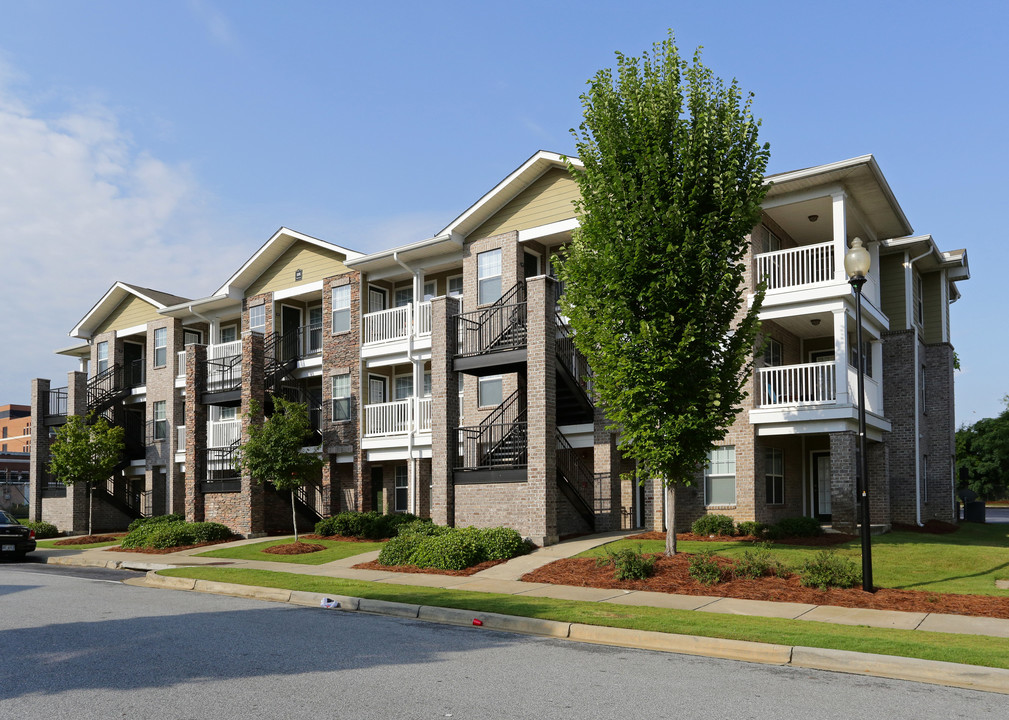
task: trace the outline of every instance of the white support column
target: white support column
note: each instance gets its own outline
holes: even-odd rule
[[[847,338],[847,317],[845,309],[833,311],[834,346],[835,360],[835,386],[836,402],[839,406],[849,404],[847,362],[848,345]]]
[[[847,250],[847,236],[845,210],[846,196],[843,191],[832,194],[832,214],[833,236],[835,259],[835,279],[841,281],[847,281],[844,268],[844,257]]]

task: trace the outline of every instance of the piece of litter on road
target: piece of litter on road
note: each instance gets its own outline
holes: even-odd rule
[[[340,608],[340,603],[336,600],[324,597],[321,602],[321,607],[328,608]]]
[[[473,619],[472,624],[475,626],[482,626],[483,624],[482,620],[478,619]]]

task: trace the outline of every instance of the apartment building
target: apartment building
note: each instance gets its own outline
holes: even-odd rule
[[[7,404],[0,407],[0,453],[28,453],[30,448],[31,408],[25,405]]]
[[[539,151],[432,238],[367,255],[282,227],[212,295],[194,300],[117,282],[70,332],[79,342],[59,352],[81,363],[60,389],[43,379],[32,381],[32,514],[70,530],[87,522],[83,490],[55,485],[45,472],[50,436],[68,414],[99,413],[127,429],[127,450],[114,477],[97,494],[95,527],[117,527],[136,516],[183,511],[189,519],[221,521],[246,536],[290,526],[288,499],[236,472],[233,461],[255,406],[269,413],[273,394],[307,402],[314,431],[304,448],[323,457],[322,471],[299,491],[296,504],[303,523],[346,509],[408,511],[454,525],[510,525],[542,545],[571,534],[634,526],[662,527],[661,495],[654,482],[638,487],[620,477],[630,468],[591,393],[591,376],[556,302],[563,290],[552,275],[552,259],[578,227],[572,204],[579,190],[560,155]],[[843,255],[855,235],[865,239],[874,259],[865,291],[868,434],[875,522],[952,519],[953,387],[948,305],[958,297],[956,283],[969,277],[965,251],[941,253],[930,236],[915,236],[871,155],[833,164],[770,177],[762,222],[751,234],[749,293],[766,277],[767,291],[761,315],[766,340],[745,406],[693,490],[678,493],[678,517],[687,522],[707,511],[760,520],[808,514],[843,527],[856,523],[853,478],[856,419],[853,302],[843,271]]]

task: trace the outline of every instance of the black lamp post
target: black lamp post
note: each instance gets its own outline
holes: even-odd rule
[[[862,288],[866,281],[870,266],[870,255],[859,238],[854,238],[844,260],[845,270],[856,297],[856,322],[857,330],[856,343],[858,414],[858,424],[859,430],[856,469],[856,482],[861,504],[861,543],[862,565],[862,587],[865,592],[874,592],[873,586],[871,552],[871,534],[868,489],[869,485],[868,477],[866,437],[864,372],[865,368],[863,356],[861,303]]]

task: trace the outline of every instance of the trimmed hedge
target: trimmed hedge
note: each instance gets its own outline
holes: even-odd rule
[[[707,535],[732,536],[736,533],[733,519],[727,516],[718,514],[708,514],[699,518],[693,523],[691,528],[693,533],[697,535]]]
[[[374,540],[389,538],[396,536],[401,526],[418,520],[417,516],[407,513],[400,513],[387,515],[374,511],[364,512],[346,511],[320,521],[315,525],[315,534],[325,536],[339,535],[349,537],[357,537]]]
[[[121,548],[142,548],[163,549],[196,544],[231,538],[233,534],[229,528],[218,523],[208,522],[188,523],[184,521],[169,521],[142,524],[127,535],[121,542]]]
[[[59,532],[56,526],[50,523],[43,521],[37,522],[29,522],[23,523],[25,526],[35,531],[35,538],[39,540],[45,539],[54,538],[59,536]]]
[[[145,517],[138,518],[132,521],[128,527],[128,532],[131,532],[143,525],[170,522],[183,522],[185,519],[183,515],[178,513],[173,513],[159,516]]]
[[[823,534],[823,530],[819,522],[816,518],[808,517],[795,517],[793,518],[785,518],[765,530],[765,536],[771,539],[778,539],[790,537],[813,537]]]
[[[387,542],[379,555],[378,562],[384,565],[412,565],[423,568],[433,568],[445,570],[461,570],[488,560],[505,560],[529,552],[529,547],[516,530],[502,527],[479,529],[472,527],[452,528],[435,525],[427,521],[416,521],[401,526],[398,535]]]

